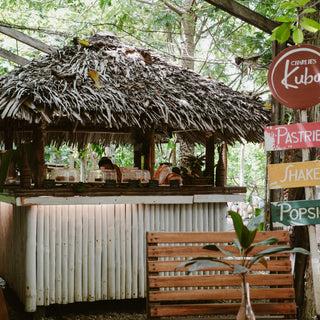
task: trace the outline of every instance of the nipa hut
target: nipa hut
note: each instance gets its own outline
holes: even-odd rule
[[[195,72],[178,66],[146,50],[123,44],[117,37],[96,35],[85,41],[74,40],[74,45],[65,47],[19,68],[0,79],[0,140],[4,142],[13,140],[17,144],[32,137],[27,134],[34,130],[35,126],[45,125],[46,143],[53,141],[60,143],[64,141],[84,146],[89,142],[109,142],[113,140],[121,142],[135,142],[137,134],[150,133],[151,129],[158,137],[169,136],[176,131],[186,141],[206,143],[205,136],[214,135],[216,142],[223,141],[227,143],[238,141],[259,142],[263,140],[263,128],[269,122],[268,112],[261,101],[252,96],[237,92],[225,85],[201,76]],[[8,128],[14,128],[11,140],[8,132]]]
[[[176,65],[147,50],[127,45],[119,41],[116,37],[95,35],[86,41],[74,39],[74,44],[56,51],[13,71],[0,79],[0,139],[7,149],[26,141],[32,141],[35,150],[38,170],[35,179],[37,188],[26,190],[16,187],[9,188],[1,194],[0,211],[0,274],[15,291],[29,312],[42,305],[111,299],[129,299],[145,297],[145,268],[144,235],[146,231],[223,231],[226,227],[226,201],[244,201],[245,188],[208,186],[201,188],[143,188],[132,190],[121,188],[107,189],[94,187],[90,194],[77,192],[67,187],[44,190],[40,188],[45,177],[44,164],[44,146],[53,141],[59,144],[66,142],[83,146],[90,142],[130,142],[136,145],[143,143],[144,166],[152,172],[154,163],[154,141],[178,133],[181,139],[206,145],[213,156],[215,143],[240,141],[259,142],[263,140],[263,129],[269,120],[268,110],[264,108],[263,103],[254,97],[237,92],[222,84]]]

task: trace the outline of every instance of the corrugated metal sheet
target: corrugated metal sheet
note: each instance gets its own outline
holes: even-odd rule
[[[226,203],[162,204],[114,204],[92,205],[43,205],[24,207],[15,207],[12,215],[12,206],[4,208],[1,203],[1,215],[6,212],[7,220],[12,222],[7,227],[5,234],[11,234],[11,240],[6,242],[7,248],[3,248],[2,242],[4,237],[0,235],[1,239],[1,253],[6,252],[6,266],[2,260],[0,269],[7,275],[9,284],[17,293],[29,312],[35,311],[37,305],[62,304],[84,301],[111,300],[116,299],[130,299],[145,297],[145,232],[154,230],[161,231],[224,231],[226,224]]]

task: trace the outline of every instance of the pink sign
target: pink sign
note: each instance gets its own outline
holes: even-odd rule
[[[296,45],[285,49],[278,54],[273,61],[269,69],[268,76],[268,85],[273,96],[282,104],[291,108],[300,109],[305,109],[317,105],[320,101],[320,48],[310,45]]]
[[[264,127],[265,146],[265,150],[268,151],[282,150],[303,148],[320,147],[320,122],[312,122],[310,123],[301,123],[289,125],[283,125],[268,127]]]

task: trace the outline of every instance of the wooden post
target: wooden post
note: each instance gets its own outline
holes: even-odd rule
[[[5,121],[4,136],[5,150],[8,150],[13,148],[13,130],[14,126],[12,122],[7,120]]]
[[[214,135],[209,132],[206,135],[206,165],[205,172],[207,176],[212,176],[213,178],[214,172],[214,164],[215,152]]]
[[[13,137],[14,129],[13,131],[14,126],[12,122],[13,121],[5,120],[4,131],[4,136],[5,150],[13,149]],[[14,165],[11,163],[8,169],[7,177],[16,177],[16,171]]]
[[[155,160],[155,136],[154,138],[155,133],[154,128],[150,128],[152,129],[146,131],[145,134],[143,149],[144,161],[144,169],[151,171],[150,172],[150,174],[151,178],[154,174]]]
[[[38,126],[34,128],[33,133],[33,143],[35,162],[34,164],[35,166],[34,178],[35,186],[39,188],[43,185],[43,182],[46,178],[45,159],[45,155],[44,151],[45,147],[45,124],[40,125],[42,126]]]
[[[269,225],[271,230],[273,230],[272,217],[270,209],[271,207],[270,202],[276,202],[281,201],[282,190],[278,189],[270,190],[268,187],[268,176],[266,175],[266,195],[265,218],[265,226]],[[271,100],[272,109],[271,114],[271,125],[277,125],[281,124],[283,117],[284,112],[283,107],[272,95]],[[281,163],[281,159],[284,151],[273,151],[271,152],[267,152],[267,164],[274,164]],[[276,41],[273,41],[272,46],[272,58],[274,59],[286,46],[286,44],[280,44]]]
[[[316,314],[320,316],[320,285],[319,278],[320,280],[319,259],[319,254],[317,242],[316,228],[315,225],[308,225],[309,240],[310,250],[311,258],[310,256],[311,265],[314,294]],[[305,187],[305,200],[313,200],[314,196],[313,187]],[[310,150],[310,148],[302,149],[302,161],[306,161],[310,160]],[[307,111],[305,110],[301,110],[301,122],[308,122]]]
[[[9,320],[8,311],[7,312],[7,307],[4,295],[1,286],[0,289],[0,319],[5,320]]]
[[[137,141],[134,145],[134,167],[138,167],[136,168],[141,169],[142,165],[141,159],[142,155],[142,143],[138,142]]]

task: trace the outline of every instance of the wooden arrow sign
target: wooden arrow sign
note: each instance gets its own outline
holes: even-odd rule
[[[303,200],[299,201],[275,202],[271,203],[272,217],[272,222],[279,222],[285,225],[297,226],[302,225],[311,225],[320,224],[320,200]]]
[[[268,165],[269,185],[270,189],[291,188],[300,187],[309,187],[313,186],[320,185],[320,161],[309,161],[305,162],[300,162],[277,164]]]
[[[264,127],[265,147],[265,151],[270,151],[292,149],[305,148],[320,147],[320,122],[313,122],[311,123],[301,123],[289,125],[283,125],[268,127]]]

